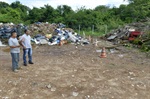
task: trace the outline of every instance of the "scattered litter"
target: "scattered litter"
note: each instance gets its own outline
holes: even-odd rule
[[[105,71],[102,72],[104,73],[109,72],[109,70],[105,70]]]
[[[49,89],[52,89],[50,88],[52,87],[50,83],[49,85],[45,86]]]
[[[51,91],[53,92],[56,91],[56,87],[51,87]]]
[[[48,84],[47,86],[46,84],[46,88],[50,89],[52,92],[56,91],[56,87],[51,85],[52,84]]]
[[[76,75],[72,75],[73,79],[75,76]]]
[[[129,75],[132,76],[136,76],[134,72],[129,72]]]
[[[125,56],[121,54],[117,56],[121,57],[119,58],[123,58]]]
[[[96,50],[96,52],[101,53],[102,52],[102,48],[101,50]]]
[[[86,95],[88,96],[85,96],[85,99],[90,99],[90,95]]]
[[[112,54],[116,52],[118,52],[114,49],[109,49],[110,53],[112,53]]]
[[[141,89],[146,89],[146,85],[145,85],[142,83],[141,83],[136,86]]]
[[[79,95],[79,93],[77,92],[73,92],[72,95],[75,96],[75,97]]]
[[[8,97],[2,97],[2,99],[11,99]]]
[[[63,97],[65,97],[63,93],[62,96]]]

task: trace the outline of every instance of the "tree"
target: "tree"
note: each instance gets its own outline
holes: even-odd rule
[[[33,9],[29,11],[29,15],[28,19],[32,22],[30,23],[39,22],[44,22],[45,18],[44,20],[45,16],[43,15],[44,13],[45,8],[38,8],[34,7]]]
[[[16,2],[11,3],[10,7],[17,10],[19,13],[20,11],[21,20],[26,21],[28,16],[27,12],[31,10],[30,8],[26,6],[21,4],[20,1],[16,1]]]
[[[54,20],[55,15],[54,12],[55,11],[53,7],[49,5],[45,5],[44,8],[44,14],[43,12],[44,16],[44,22],[47,21],[47,22],[51,22],[51,24]]]
[[[4,2],[3,2],[0,1],[0,8],[3,9],[1,8],[5,8],[9,7],[9,4]]]
[[[17,11],[9,7],[5,9],[7,13],[0,15],[0,22],[11,22],[15,23],[20,22],[20,13]]]

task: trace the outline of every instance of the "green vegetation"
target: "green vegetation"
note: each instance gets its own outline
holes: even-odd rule
[[[60,23],[63,23],[67,25],[67,26],[76,30],[78,30],[80,24],[82,30],[91,31],[92,26],[94,26],[94,28],[97,32],[97,30],[101,31],[101,33],[105,33],[106,32],[104,27],[102,26],[107,25],[108,29],[107,31],[116,28],[120,25],[122,25],[133,22],[136,22],[147,17],[150,17],[150,1],[148,0],[127,0],[129,1],[129,5],[120,5],[119,9],[115,7],[111,8],[107,6],[98,6],[94,9],[87,9],[83,7],[82,7],[74,12],[71,7],[66,5],[58,6],[55,10],[52,6],[48,5],[43,6],[45,7],[37,8],[35,7],[32,9],[22,4],[18,1],[14,2],[11,4],[10,5],[4,2],[0,2],[0,22],[4,22],[4,23],[8,22],[19,23],[23,23],[28,24],[38,22]]]

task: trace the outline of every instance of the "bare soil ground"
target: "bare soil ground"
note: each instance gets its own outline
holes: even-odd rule
[[[112,53],[107,50],[107,58],[100,58],[100,53],[95,51],[101,49],[92,45],[80,46],[79,45],[77,49],[73,44],[70,44],[62,46],[50,46],[46,45],[34,47],[33,52],[33,57],[34,65],[29,65],[25,67],[21,64],[23,63],[22,58],[22,51],[20,57],[20,65],[23,68],[17,73],[11,72],[11,58],[9,52],[6,51],[7,47],[0,47],[0,99],[150,99],[150,59],[145,56],[147,55],[135,49],[131,48],[120,47]],[[105,41],[103,41],[98,45],[100,46]]]

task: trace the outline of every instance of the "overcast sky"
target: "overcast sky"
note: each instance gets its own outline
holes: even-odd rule
[[[76,11],[76,9],[81,7],[84,6],[87,8],[91,8],[92,9],[99,5],[103,5],[112,6],[110,7],[114,6],[119,7],[120,4],[129,4],[126,2],[123,1],[125,0],[17,0],[18,1],[19,1],[23,4],[31,8],[36,7],[41,7],[45,5],[46,4],[48,4],[55,8],[59,5],[68,5],[72,7],[74,11],[75,9]],[[0,0],[0,1],[4,1],[10,4],[11,3],[15,1],[17,1],[15,0]]]

